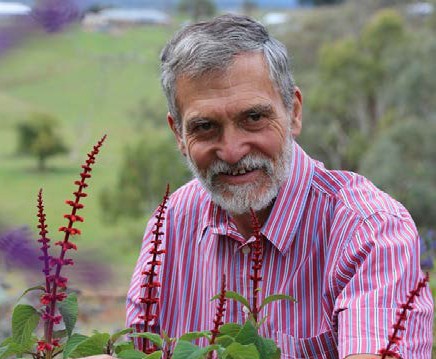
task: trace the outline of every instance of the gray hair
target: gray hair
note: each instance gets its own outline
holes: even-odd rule
[[[223,15],[206,22],[202,22],[186,26],[176,33],[161,52],[161,82],[167,101],[169,111],[175,121],[177,130],[181,133],[182,127],[182,121],[177,104],[176,93],[176,78],[181,75],[197,78],[211,71],[224,70],[230,66],[236,55],[248,52],[258,52],[263,54],[269,69],[271,79],[278,89],[284,104],[288,109],[292,108],[295,86],[289,67],[286,47],[279,41],[269,36],[268,32],[262,24],[246,16],[234,15]]]

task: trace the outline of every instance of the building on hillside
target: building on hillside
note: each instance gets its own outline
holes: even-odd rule
[[[146,25],[168,25],[171,21],[170,16],[163,12],[155,9],[125,8],[109,8],[96,13],[89,13],[84,16],[82,23],[85,29],[93,31],[111,31],[109,30],[128,27]]]
[[[0,21],[1,19],[10,18],[15,18],[29,15],[31,11],[30,7],[21,3],[15,2],[0,2]]]
[[[275,26],[285,24],[289,21],[289,17],[287,13],[281,12],[269,12],[264,15],[262,19],[262,23],[267,26]]]
[[[432,14],[434,10],[434,6],[432,3],[428,2],[418,2],[411,4],[407,5],[406,10],[406,11],[408,15],[417,16],[427,16]]]

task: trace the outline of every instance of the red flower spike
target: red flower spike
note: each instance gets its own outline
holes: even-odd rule
[[[254,320],[257,322],[258,315],[259,311],[258,304],[259,289],[260,289],[259,285],[262,278],[260,273],[262,266],[263,261],[263,257],[262,236],[260,232],[260,225],[257,217],[254,211],[250,207],[252,225],[253,233],[255,239],[252,243],[252,256],[251,260],[253,264],[252,267],[252,274],[249,279],[253,281],[252,306],[252,312]]]
[[[80,181],[75,181],[74,184],[83,188],[89,187],[88,186],[88,184],[84,183],[86,182]]]
[[[220,332],[219,328],[223,323],[223,319],[225,310],[226,302],[226,278],[225,274],[223,274],[220,294],[218,300],[218,306],[217,304],[215,318],[213,321],[214,325],[214,327],[211,331],[212,335],[210,340],[210,344],[214,344],[217,336]]]
[[[397,316],[397,321],[392,327],[394,330],[392,334],[388,338],[388,345],[384,348],[379,350],[379,354],[382,355],[381,359],[385,359],[388,357],[392,357],[396,358],[401,359],[401,355],[390,349],[394,344],[397,345],[402,341],[402,337],[397,334],[401,330],[405,330],[404,322],[406,321],[407,317],[407,312],[413,310],[413,306],[410,304],[414,302],[416,297],[420,295],[421,289],[425,287],[429,281],[429,273],[427,272],[425,277],[419,281],[415,289],[411,290],[407,296],[407,301],[399,307],[402,309],[398,311]]]
[[[67,298],[67,294],[65,292],[60,292],[62,293],[58,293],[56,296],[56,299],[59,303],[60,302],[66,299]]]
[[[62,248],[58,258],[48,258],[46,261],[48,268],[51,264],[55,269],[55,274],[50,274],[46,267],[45,271],[49,290],[41,298],[41,302],[46,305],[46,310],[43,314],[42,317],[45,322],[44,329],[44,340],[38,342],[38,351],[45,351],[45,359],[52,359],[52,352],[53,347],[59,346],[59,340],[53,338],[53,332],[54,324],[59,324],[62,318],[61,316],[55,315],[56,307],[56,303],[62,301],[67,297],[64,291],[58,293],[58,288],[66,288],[68,279],[60,275],[61,270],[64,265],[73,265],[73,260],[65,258],[66,252],[71,249],[77,250],[76,244],[69,241],[70,236],[80,235],[81,233],[79,229],[73,227],[74,222],[83,222],[83,217],[78,216],[76,212],[84,207],[80,200],[88,195],[82,191],[88,186],[86,179],[90,178],[91,166],[95,161],[95,157],[106,138],[106,134],[93,148],[93,149],[87,156],[86,164],[81,167],[84,170],[80,174],[80,180],[73,182],[79,187],[74,193],[75,199],[64,202],[71,207],[71,213],[63,216],[68,220],[68,225],[60,227],[59,231],[64,232],[64,240],[54,243]],[[42,200],[40,201],[41,209],[38,213],[39,221],[39,227],[42,233],[46,234],[45,216],[42,212]],[[46,241],[40,241],[46,245]]]
[[[159,230],[163,225],[163,221],[165,217],[166,204],[169,197],[169,185],[167,185],[166,191],[162,201],[157,210],[155,227],[152,233],[155,236],[151,242],[153,245],[149,253],[153,258],[147,262],[148,269],[141,272],[145,276],[144,283],[141,287],[145,288],[144,293],[144,297],[138,299],[144,304],[144,314],[140,316],[144,322],[144,332],[151,330],[152,324],[157,317],[156,315],[152,313],[152,307],[159,303],[159,298],[153,296],[153,291],[160,287],[161,283],[155,280],[157,273],[157,267],[163,263],[158,258],[158,256],[167,252],[159,247],[162,241],[159,237],[164,234]],[[142,347],[143,352],[147,354],[153,353],[157,349],[156,346],[150,344],[148,339],[143,338]]]
[[[45,292],[48,293],[50,292],[50,281],[47,279],[50,274],[50,258],[48,251],[50,239],[47,237],[48,231],[46,230],[47,226],[45,222],[46,216],[44,212],[43,198],[42,195],[43,191],[44,190],[40,189],[38,194],[37,205],[38,210],[37,215],[39,223],[37,227],[41,229],[39,233],[41,237],[37,242],[42,243],[41,250],[44,254],[38,258],[44,262],[43,272],[45,275]]]
[[[42,340],[37,342],[37,351],[51,351],[53,348],[51,344],[45,342],[45,341]]]
[[[41,304],[46,305],[48,305],[52,300],[52,295],[48,293],[46,293],[42,295],[40,299]]]

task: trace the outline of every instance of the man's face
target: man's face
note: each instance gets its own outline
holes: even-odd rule
[[[267,66],[261,54],[251,53],[237,56],[233,64],[225,71],[211,73],[195,79],[180,77],[177,81],[177,101],[182,120],[182,133],[177,132],[173,118],[168,115],[168,121],[176,136],[180,150],[187,158],[189,166],[194,174],[211,194],[213,201],[231,213],[240,214],[248,212],[250,207],[257,211],[268,207],[276,196],[289,171],[292,142],[292,135],[299,131],[301,120],[301,94],[297,91],[292,112],[286,109],[278,91],[270,79]]]

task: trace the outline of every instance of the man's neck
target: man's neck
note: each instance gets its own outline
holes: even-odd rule
[[[240,234],[247,240],[253,235],[252,223],[251,214],[250,212],[246,213],[237,215],[233,214],[231,215],[234,222]],[[270,214],[272,209],[272,204],[266,208],[256,212],[256,215],[261,228],[268,218]]]

